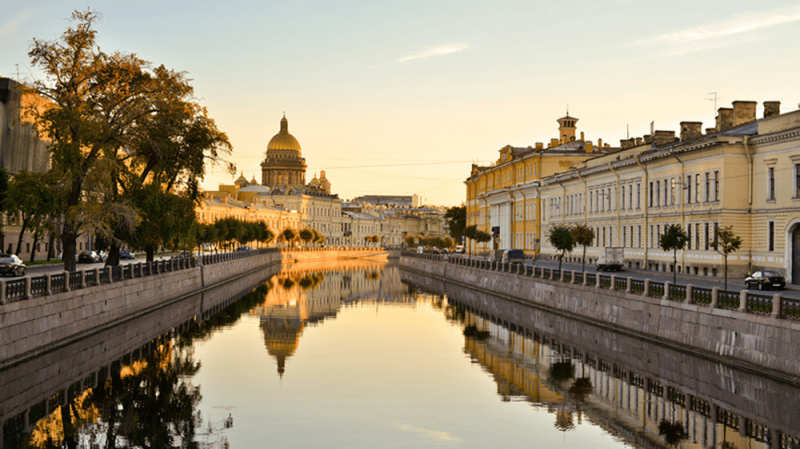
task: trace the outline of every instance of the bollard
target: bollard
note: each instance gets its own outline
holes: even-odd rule
[[[747,310],[747,302],[748,294],[747,290],[741,290],[740,293],[740,302],[738,310],[741,312],[746,312]]]

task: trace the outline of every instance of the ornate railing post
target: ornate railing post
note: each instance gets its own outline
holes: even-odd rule
[[[70,288],[70,272],[68,271],[63,271],[64,279],[65,279],[64,286],[64,291],[68,293],[71,289]]]
[[[747,300],[748,294],[747,290],[741,290],[740,293],[740,302],[738,310],[741,312],[746,312],[747,310]]]
[[[86,287],[86,275],[85,270],[80,270],[81,276],[81,289],[85,289]]]
[[[644,280],[644,287],[643,296],[649,296],[650,286],[650,279],[648,278]]]
[[[718,287],[714,287],[713,286],[712,291],[710,306],[712,308],[717,308],[718,302],[718,297],[719,289]]]
[[[631,293],[632,289],[632,277],[628,276],[630,277],[627,277],[626,288],[626,293]]]
[[[25,276],[24,279],[25,289],[24,298],[26,299],[30,299],[31,297],[31,280],[30,276]]]
[[[572,270],[571,275],[571,279],[570,284],[575,284],[575,282],[577,270]]]
[[[691,284],[687,284],[686,287],[686,302],[690,304],[693,302],[693,285]]]
[[[772,309],[771,316],[774,317],[779,318],[781,315],[781,305],[782,301],[781,298],[782,298],[780,294],[774,294],[772,298]]]
[[[582,286],[588,286],[588,277],[586,272],[584,271],[583,273]]]
[[[670,298],[670,288],[672,284],[668,281],[665,281],[664,284],[664,294],[662,298],[663,299],[665,300],[669,300]]]
[[[108,266],[110,267],[105,267],[104,269],[106,272],[109,283],[113,283],[114,282],[113,277],[113,272],[112,267]]]
[[[48,296],[52,295],[52,282],[51,277],[53,276],[49,273],[45,273],[45,295]]]
[[[613,291],[614,290],[616,289],[616,275],[614,274],[612,274],[610,278],[610,285],[609,289]]]
[[[0,279],[0,305],[2,305],[6,304],[6,280],[4,279]]]

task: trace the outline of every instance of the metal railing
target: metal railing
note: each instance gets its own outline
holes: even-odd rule
[[[595,286],[599,281],[600,287],[622,291],[627,291],[630,284],[630,293],[657,298],[665,298],[680,302],[687,301],[692,304],[731,310],[740,310],[754,314],[769,315],[800,321],[800,299],[777,297],[780,301],[776,303],[773,296],[747,292],[727,291],[716,288],[692,287],[690,291],[687,285],[615,276],[612,284],[611,276],[595,273],[573,272],[538,266],[519,266],[481,260],[461,259],[452,263],[476,269],[504,272],[514,275],[527,276],[550,280],[568,282],[580,285]],[[406,250],[402,255],[434,261],[444,261],[441,255],[429,254],[420,254]],[[780,310],[773,310],[778,304]],[[744,297],[745,303],[743,307],[741,302]]]

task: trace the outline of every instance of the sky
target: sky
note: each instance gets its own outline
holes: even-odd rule
[[[796,1],[682,0],[572,0],[552,1],[390,0],[196,1],[0,0],[0,75],[28,80],[41,76],[28,57],[32,39],[55,40],[68,27],[71,11],[90,8],[103,14],[96,26],[101,50],[132,53],[157,65],[188,73],[197,98],[234,146],[229,158],[246,177],[261,180],[260,163],[284,113],[308,163],[307,181],[324,169],[338,196],[347,200],[362,195],[421,195],[427,204],[450,206],[464,202],[471,164],[491,165],[504,145],[529,146],[558,136],[556,119],[567,114],[579,118],[578,129],[589,140],[619,145],[619,139],[649,134],[651,121],[657,130],[678,130],[680,121],[703,121],[703,128],[714,126],[715,107],[727,107],[735,100],[758,101],[760,118],[764,101],[782,101],[781,112],[797,110],[800,99],[797,77],[800,69],[800,6]],[[235,179],[218,168],[210,168],[202,186],[211,191]]]

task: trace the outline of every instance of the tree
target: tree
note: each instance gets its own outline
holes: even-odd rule
[[[308,228],[304,228],[299,232],[299,236],[303,241],[306,245],[313,240],[314,236],[314,234],[312,230]]]
[[[575,244],[570,227],[565,224],[556,224],[549,229],[548,241],[556,250],[560,252],[559,256],[559,272],[561,271],[563,258],[567,252],[571,252],[574,248]]]
[[[287,246],[291,246],[294,241],[298,236],[297,231],[294,230],[290,228],[287,228],[282,231],[281,235],[284,241],[287,242]]]
[[[732,225],[717,228],[714,232],[714,240],[710,242],[710,246],[719,253],[723,255],[724,261],[724,290],[727,290],[728,270],[728,256],[731,252],[735,252],[740,248],[742,241],[740,237],[734,234]]]
[[[590,245],[594,242],[595,236],[594,230],[583,222],[572,227],[571,230],[572,235],[575,245],[579,245],[583,247],[582,264],[582,272],[585,272],[585,265],[586,247]]]
[[[380,237],[378,235],[374,235],[372,236],[371,237],[371,242],[376,244],[380,242]]]
[[[5,200],[9,186],[10,180],[10,176],[6,169],[0,166],[0,214],[5,212]],[[4,240],[5,233],[0,225],[0,245]],[[0,253],[2,253],[2,249],[0,246]]]
[[[31,252],[31,262],[35,257],[35,250],[40,234],[47,232],[48,219],[53,212],[57,201],[57,188],[52,175],[45,173],[30,172],[23,170],[16,175],[11,181],[6,192],[3,208],[13,216],[18,213],[20,229],[17,244],[14,253],[19,255],[26,229],[32,229],[34,233],[33,248]]]
[[[673,283],[676,283],[677,265],[677,250],[683,250],[688,242],[688,237],[679,224],[675,224],[667,227],[660,240],[660,246],[663,250],[668,251],[673,250]]]
[[[75,271],[76,238],[90,226],[113,230],[112,248],[119,243],[118,234],[125,235],[136,223],[136,203],[125,197],[124,186],[132,180],[125,173],[135,170],[141,179],[163,187],[165,192],[177,193],[176,187],[181,179],[185,181],[184,192],[191,197],[197,190],[197,177],[202,175],[207,157],[215,157],[218,149],[229,149],[227,138],[215,128],[203,109],[191,101],[193,92],[183,73],[171,71],[162,66],[156,67],[134,55],[117,52],[108,54],[99,49],[93,24],[100,17],[96,12],[88,11],[72,13],[72,24],[57,41],[34,40],[29,54],[33,65],[41,70],[44,78],[28,85],[26,91],[50,101],[44,105],[36,103],[25,112],[50,142],[52,171],[65,191],[61,213],[64,218],[61,232],[65,269]],[[145,160],[158,161],[162,172],[137,163]],[[167,141],[171,142],[170,151],[147,153],[147,149],[164,149]],[[168,218],[163,214],[150,219]]]
[[[485,244],[491,240],[491,236],[490,234],[486,232],[481,230],[477,230],[475,233],[474,238],[477,243],[481,243]]]
[[[461,242],[466,226],[466,207],[462,205],[460,206],[455,206],[448,209],[445,214],[445,219],[449,227],[449,234],[455,242]]]
[[[412,235],[407,235],[404,239],[404,241],[409,248],[413,247],[415,245],[416,241],[414,236]]]

